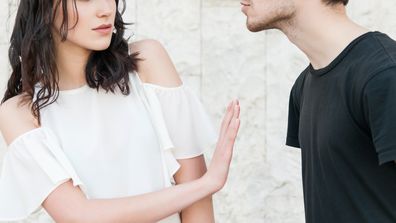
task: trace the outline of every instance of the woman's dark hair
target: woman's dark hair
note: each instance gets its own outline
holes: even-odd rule
[[[21,103],[23,104],[32,102],[31,109],[33,115],[41,124],[40,113],[40,109],[45,107],[55,102],[59,95],[59,88],[58,84],[59,76],[55,59],[55,52],[54,43],[51,32],[53,29],[54,16],[62,3],[63,20],[59,31],[62,41],[66,40],[69,28],[69,21],[67,9],[67,0],[21,0],[18,9],[13,30],[10,41],[9,58],[12,69],[11,77],[8,81],[6,91],[1,103],[17,95],[23,95]],[[117,6],[117,10],[114,25],[116,30],[113,34],[110,46],[106,50],[100,51],[93,51],[90,56],[85,70],[87,84],[92,88],[103,88],[106,92],[110,91],[114,93],[117,86],[124,95],[130,94],[129,77],[129,72],[137,70],[137,54],[129,55],[129,48],[127,40],[124,39],[124,32],[128,24],[123,22],[122,14],[125,10],[125,0],[121,0],[123,4],[123,10],[119,11],[119,0],[115,0]],[[35,85],[39,83],[41,87],[36,93]],[[77,12],[76,0],[73,0],[74,9]],[[78,12],[77,17],[78,23]]]
[[[343,5],[347,5],[349,1],[350,0],[323,0],[326,4],[333,5],[340,4],[342,3]]]

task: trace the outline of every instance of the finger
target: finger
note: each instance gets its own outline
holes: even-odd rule
[[[240,108],[237,104],[234,108],[234,114],[231,121],[230,126],[227,131],[227,134],[228,140],[230,136],[231,137],[236,136],[237,133],[239,129],[239,123],[240,121],[239,116],[240,112]]]
[[[236,102],[232,101],[229,106],[225,115],[223,119],[219,136],[219,141],[222,141],[224,138],[225,133],[234,114],[234,110],[233,108],[235,103]]]
[[[234,130],[231,132],[234,134],[229,134],[227,137],[227,139],[225,145],[224,145],[220,154],[221,154],[223,160],[229,165],[231,161],[233,156],[234,146],[236,139],[237,133],[239,129],[240,123],[240,119],[237,119],[233,121],[233,122],[230,129]]]
[[[233,120],[234,119],[236,119],[240,117],[240,106],[238,101],[236,101],[234,108]]]
[[[233,152],[234,145],[237,137],[238,131],[239,133],[240,123],[240,119],[234,119],[229,132],[228,133],[226,143],[224,147],[225,147],[225,151],[227,151],[231,153]]]
[[[224,151],[228,150],[230,148],[226,147],[230,140],[235,140],[236,135],[239,129],[239,122],[240,107],[237,105],[235,105],[234,108],[234,114],[230,122],[230,125],[225,132],[225,136],[224,134],[222,141],[217,145],[220,147],[219,150]]]
[[[237,100],[233,100],[231,106],[230,110],[231,110],[227,117],[225,118],[224,123],[222,130],[220,134],[219,140],[217,145],[221,147],[224,145],[226,140],[225,140],[228,130],[233,119],[235,119],[238,115],[239,117],[239,106],[236,104],[239,103]]]
[[[233,100],[232,109],[232,115],[228,123],[228,126],[226,127],[229,127],[232,121],[232,119],[234,119],[238,117],[239,117],[239,108],[240,110],[239,101],[237,100]]]
[[[226,122],[225,125],[221,133],[219,140],[217,144],[218,147],[223,147],[226,142],[226,137],[227,133],[229,130],[230,125],[235,119],[239,118],[240,111],[239,102],[238,100],[234,100],[232,105],[233,105],[232,111],[233,109],[232,116],[227,124]]]
[[[236,105],[238,106],[237,117],[238,119],[240,116],[240,104],[239,100],[236,100]]]
[[[239,117],[240,115],[240,109],[239,105],[235,105],[234,109],[234,113],[231,121],[230,128],[227,129],[226,135],[228,142],[231,138],[231,140],[236,137],[237,133],[239,129],[240,121]]]
[[[233,102],[232,100],[228,105],[224,116],[222,121],[222,125],[221,125],[222,127],[225,122],[226,116],[226,115],[230,113],[232,110],[231,109]]]

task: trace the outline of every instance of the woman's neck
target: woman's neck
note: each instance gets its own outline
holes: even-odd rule
[[[59,42],[56,46],[56,62],[58,71],[59,79],[58,85],[60,90],[67,90],[77,88],[82,86],[86,84],[86,79],[85,70],[91,51],[78,46],[67,41],[63,42]]]

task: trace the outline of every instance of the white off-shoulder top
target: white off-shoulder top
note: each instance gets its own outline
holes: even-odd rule
[[[199,156],[207,146],[215,142],[217,136],[201,103],[191,90],[184,85],[172,88],[168,88],[141,82],[137,74],[133,73],[130,77],[131,94],[125,97],[118,91],[114,93],[93,89],[86,85],[80,88],[59,92],[58,101],[41,110],[42,126],[25,133],[14,140],[8,147],[2,163],[0,179],[0,221],[17,221],[31,218],[35,214],[43,212],[45,216],[36,217],[35,222],[54,222],[40,205],[57,186],[71,179],[74,186],[80,187],[88,199],[106,199],[137,195],[161,190],[174,184],[173,176],[180,166],[177,160]],[[179,213],[177,213],[161,221],[161,223],[180,223]]]

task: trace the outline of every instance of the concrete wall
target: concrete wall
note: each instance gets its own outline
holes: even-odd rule
[[[185,83],[194,89],[200,97],[218,126],[226,104],[230,100],[236,97],[241,100],[243,122],[228,183],[224,189],[215,196],[215,207],[217,222],[224,223],[300,223],[304,221],[301,180],[300,151],[284,146],[287,121],[287,108],[289,91],[296,77],[307,64],[307,59],[296,47],[290,44],[280,32],[272,31],[253,34],[245,29],[245,18],[239,8],[239,0],[127,0],[128,8],[125,16],[126,20],[134,23],[129,34],[135,34],[132,40],[147,38],[153,38],[161,41],[169,52]],[[383,31],[396,38],[396,1],[392,0],[375,1],[371,0],[352,0],[348,8],[351,16],[358,22],[374,30]],[[15,10],[15,3],[11,0],[0,1],[0,23],[10,25],[0,26],[0,85],[3,89],[9,74],[7,54],[8,39]],[[33,216],[28,222],[36,222],[40,216]],[[0,157],[5,152],[4,143],[2,143]],[[209,161],[213,150],[208,150],[207,156]]]

